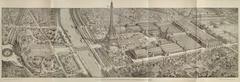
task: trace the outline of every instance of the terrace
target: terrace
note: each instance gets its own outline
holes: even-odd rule
[[[197,32],[197,31],[201,29],[197,28],[197,26],[196,26],[190,22],[188,21],[184,21],[180,20],[182,21],[174,21],[174,24],[178,24],[176,25],[180,26],[180,28],[186,32],[192,33],[192,34]]]
[[[187,50],[196,49],[201,47],[201,45],[199,44],[191,38],[189,37],[185,34],[180,34],[182,35],[174,35],[173,37],[173,41],[177,42],[177,43],[185,49]]]
[[[167,44],[161,45],[161,49],[162,48],[164,52],[171,54],[171,53],[175,53],[183,51],[183,49],[175,43],[169,43],[171,44]]]
[[[188,33],[190,33],[191,38],[192,38],[197,41],[199,41],[202,46],[207,47],[211,47],[216,46],[221,44],[221,42],[220,42],[212,36],[207,33],[196,26],[190,22],[184,21],[175,21],[174,23],[181,27],[182,29]]]
[[[143,30],[152,31],[160,29],[159,28],[151,22],[142,22],[144,23],[140,23],[136,24],[139,25]]]
[[[204,43],[202,44],[206,47],[211,47],[219,45],[221,45],[221,42],[216,39],[212,36],[208,34],[207,33],[202,31],[199,31],[195,34],[192,35],[195,36],[199,41],[200,39],[201,43]]]
[[[166,32],[171,34],[176,33],[181,33],[182,31],[178,29],[175,25],[171,24],[162,25],[158,23],[155,24],[158,26],[159,26],[162,32]]]

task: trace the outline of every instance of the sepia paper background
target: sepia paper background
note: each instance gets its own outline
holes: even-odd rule
[[[196,8],[194,7],[204,8],[208,7],[209,8],[240,8],[240,0],[4,0],[0,0],[0,7],[2,8],[6,7],[11,8],[107,8],[111,5],[108,4],[112,1],[113,1],[114,5],[114,7],[119,8],[171,8]],[[186,78],[2,78],[1,77],[0,82],[171,82],[175,81],[180,82],[232,82],[240,82],[240,78],[239,77],[237,78]],[[1,18],[1,13],[0,15],[0,20]],[[0,27],[2,26],[0,22]],[[1,33],[1,28],[0,31]]]

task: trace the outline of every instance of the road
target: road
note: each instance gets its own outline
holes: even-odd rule
[[[95,40],[88,30],[88,26],[89,27],[86,23],[87,22],[85,17],[81,15],[78,11],[78,10],[73,9],[69,12],[71,12],[73,20],[74,20],[75,25],[79,26],[76,28],[82,36],[84,39],[83,39],[88,46],[92,53],[93,53],[93,58],[94,56],[96,60],[100,65],[101,66],[106,66],[100,58],[99,55],[102,55],[97,53],[97,52],[93,47],[93,46],[98,45],[100,44],[94,44]]]
[[[58,18],[62,20],[60,22],[61,24],[63,29],[64,29],[63,31],[68,34],[67,36],[71,42],[71,46],[73,51],[77,53],[75,54],[74,55],[75,59],[77,56],[83,64],[86,69],[90,74],[91,76],[96,77],[102,77],[101,70],[101,69],[95,58],[93,56],[90,49],[88,44],[87,44],[85,40],[84,42],[83,36],[79,30],[81,29],[76,29],[75,26],[80,27],[80,26],[75,25],[74,20],[72,20],[72,17],[70,13],[69,9],[61,9],[60,12],[60,18]],[[80,48],[82,49],[77,49]],[[69,35],[71,36],[68,36]],[[85,50],[82,50],[83,49]]]

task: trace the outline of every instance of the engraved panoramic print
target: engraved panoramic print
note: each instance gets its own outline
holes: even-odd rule
[[[69,78],[73,77],[82,78],[96,77],[103,78],[134,78],[138,77],[153,78],[163,78],[167,77],[184,78],[233,77],[238,77],[238,8],[114,8],[112,2],[108,8],[2,8],[2,57],[2,78],[9,78],[34,77],[40,78],[44,77]]]

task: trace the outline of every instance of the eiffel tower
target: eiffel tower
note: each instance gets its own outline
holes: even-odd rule
[[[113,25],[113,2],[111,2],[110,9],[110,24],[108,32],[106,36],[105,40],[107,43],[109,45],[111,44],[111,40],[116,37],[116,31]],[[109,47],[108,45],[108,49]]]

